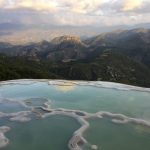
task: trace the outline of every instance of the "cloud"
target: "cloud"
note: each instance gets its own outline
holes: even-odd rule
[[[52,1],[40,0],[41,1],[33,0],[35,1],[31,0],[24,0],[26,1],[19,0],[19,2],[17,2],[16,6],[18,7],[27,8],[39,11],[52,11],[56,9],[57,3],[56,3]]]
[[[24,8],[31,9],[39,11],[44,11],[59,10],[63,8],[63,7],[67,9],[65,10],[72,11],[78,13],[87,13],[93,11],[99,7],[104,1],[108,1],[106,0],[8,0],[10,1],[5,0],[0,0],[0,6],[4,6],[2,4],[6,1],[7,1],[7,8],[11,8],[13,9],[20,8]]]
[[[5,4],[7,0],[0,0],[0,7],[3,7]]]
[[[23,9],[21,8],[26,9],[28,9],[38,11],[53,11],[55,10],[57,6],[57,2],[56,2],[52,0],[48,1],[50,0],[11,0],[11,4],[9,1],[7,4],[7,8],[10,9]]]
[[[93,11],[97,9],[104,1],[105,0],[79,0],[81,1],[76,0],[75,1],[71,3],[71,10],[78,13],[85,13],[85,14]]]
[[[5,0],[0,0],[0,5],[2,5],[4,1]]]
[[[143,1],[144,0],[124,0],[123,3],[123,11],[129,11],[142,7]]]
[[[145,6],[149,0],[0,0],[0,7],[11,9],[18,9],[22,8],[29,9],[37,11],[55,11],[53,10],[61,11],[63,10],[76,13],[83,14],[89,14],[98,12],[102,13],[102,11],[108,10],[114,12],[118,10],[121,10],[126,12],[141,8]]]
[[[109,26],[125,24],[132,24],[137,23],[150,22],[150,11],[149,7],[150,3],[150,0],[0,0],[0,22],[6,22],[4,21],[14,22],[18,22],[32,24],[47,24],[60,25],[83,26],[105,26],[109,25]]]

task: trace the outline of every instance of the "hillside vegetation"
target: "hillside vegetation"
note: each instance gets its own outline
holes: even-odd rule
[[[5,80],[25,78],[33,78],[60,79],[83,80],[96,80],[118,82],[128,84],[136,85],[141,86],[150,87],[150,30],[146,29],[135,29],[133,30],[122,30],[109,33],[102,34],[95,37],[90,38],[84,41],[81,41],[80,38],[72,36],[66,36],[58,37],[54,39],[50,42],[45,41],[38,43],[34,43],[26,45],[12,45],[8,43],[0,43],[0,80]]]

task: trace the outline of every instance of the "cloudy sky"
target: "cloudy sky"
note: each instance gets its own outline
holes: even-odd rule
[[[128,25],[144,23],[150,23],[150,0],[0,0],[0,23],[12,22],[16,23],[33,24],[42,24],[61,25],[82,26],[109,26],[124,25]]]

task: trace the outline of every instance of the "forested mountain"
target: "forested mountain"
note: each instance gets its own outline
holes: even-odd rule
[[[79,37],[73,36],[65,36],[57,37],[50,42],[44,41],[37,43],[31,43],[27,45],[12,45],[8,43],[0,43],[0,53],[3,53],[0,57],[0,80],[14,79],[23,78],[49,78],[83,80],[98,80],[118,82],[142,86],[150,87],[150,30],[146,29],[135,29],[133,30],[120,30],[109,33],[106,33],[81,41]]]

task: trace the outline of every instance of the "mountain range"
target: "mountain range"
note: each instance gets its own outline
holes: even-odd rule
[[[32,42],[37,43],[42,41],[43,40],[49,41],[50,42],[53,38],[58,37],[64,35],[72,35],[81,37],[82,40],[86,39],[89,37],[95,36],[102,33],[107,32],[111,32],[118,29],[129,30],[136,28],[142,28],[149,29],[150,27],[150,23],[145,23],[130,25],[126,25],[102,26],[86,26],[88,25],[82,26],[74,25],[74,26],[66,25],[62,25],[42,24],[43,23],[35,24],[28,24],[21,22],[23,23],[16,21],[8,22],[0,22],[0,42],[5,42],[7,41],[9,43],[19,45],[23,44],[27,44],[30,42]]]
[[[117,82],[142,86],[150,87],[150,29],[138,28],[137,29],[127,30],[118,30],[111,32],[99,34],[99,35],[82,40],[76,36],[68,36],[68,35],[57,37],[50,41],[44,41],[36,43],[31,43],[24,45],[13,45],[9,43],[0,42],[0,49],[1,57],[0,66],[3,71],[0,75],[1,80],[11,79],[11,76],[5,78],[5,75],[8,70],[15,70],[16,78],[14,74],[12,79],[17,78],[36,78],[36,73],[40,70],[40,74],[37,75],[37,78],[59,78],[63,79],[86,80],[99,80]],[[28,69],[29,76],[25,76],[26,73],[22,74],[18,73],[19,63],[22,64],[23,72],[27,71],[24,69]],[[12,62],[8,64],[9,60]],[[6,67],[4,70],[4,63]],[[31,74],[29,70],[31,70],[32,74]],[[30,61],[30,65],[28,65]]]

